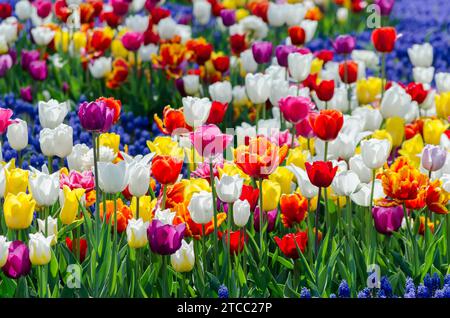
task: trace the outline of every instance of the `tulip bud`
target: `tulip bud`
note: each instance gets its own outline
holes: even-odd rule
[[[196,223],[201,224],[205,224],[210,222],[213,216],[213,203],[211,193],[206,191],[201,191],[197,193],[194,193],[192,197],[188,206],[188,211],[190,212],[192,220]]]
[[[200,86],[199,76],[197,75],[185,75],[187,76],[183,76],[183,83],[186,94],[191,95],[191,96],[197,94],[199,90]]]
[[[48,237],[52,236],[54,238],[51,242],[51,246],[52,246],[56,245],[58,236],[58,228],[57,219],[50,216],[48,216],[46,220],[41,219],[37,219],[38,226],[39,230],[39,232],[47,236]]]
[[[240,195],[241,195],[243,183],[243,179],[237,175],[229,176],[223,173],[220,181],[216,176],[215,180],[216,192],[221,201],[228,203],[232,203],[239,199]]]
[[[25,148],[28,144],[28,131],[27,122],[21,119],[15,119],[15,121],[9,125],[7,131],[7,135],[8,141],[11,147],[17,151],[19,151]]]
[[[233,220],[235,225],[239,227],[244,227],[248,222],[251,213],[250,212],[250,205],[248,201],[246,200],[236,200],[233,204]]]
[[[414,67],[413,70],[413,78],[415,82],[426,84],[430,84],[432,82],[434,75],[434,71],[435,71],[434,67]]]
[[[51,259],[51,243],[54,236],[45,237],[42,233],[39,232],[35,234],[29,234],[29,240],[28,244],[30,253],[30,260],[33,265],[45,265],[49,263]]]
[[[444,165],[446,161],[447,151],[438,146],[436,146],[428,144],[424,148],[422,154],[422,165],[426,170],[431,171],[436,171],[441,169]]]
[[[269,25],[274,27],[278,27],[282,26],[285,22],[286,12],[287,10],[284,9],[288,8],[283,4],[278,4],[271,2],[269,2],[268,10],[267,13],[267,17]]]
[[[378,139],[370,139],[368,140],[363,140],[361,143],[361,153],[362,159],[365,165],[366,166],[371,169],[377,169],[381,167],[385,164],[390,153],[391,146],[389,141],[385,139],[380,140]]]
[[[195,260],[194,245],[193,246],[194,241],[192,241],[188,244],[183,238],[182,244],[180,249],[170,256],[172,266],[176,272],[190,272],[193,268],[195,264]]]
[[[160,20],[157,26],[159,37],[164,40],[169,40],[173,38],[177,31],[177,24],[171,17],[167,17],[165,18]]]
[[[388,235],[392,234],[392,232],[396,231],[401,227],[403,218],[404,218],[404,214],[403,207],[400,205],[396,206],[390,207],[381,207],[377,206],[373,207],[372,211],[372,215],[374,219],[375,227],[378,232],[383,234]]]
[[[98,162],[98,173],[99,187],[103,192],[108,193],[114,194],[123,191],[126,187],[128,183],[129,177],[129,173],[128,164],[123,160],[116,164],[108,162]]]
[[[394,85],[388,89],[385,93],[382,100],[381,105],[380,111],[384,118],[395,117],[401,117],[403,118],[406,114],[410,105],[412,100],[410,95],[406,93],[406,92],[400,85]]]
[[[288,65],[289,71],[293,79],[298,82],[302,82],[309,76],[311,69],[311,65],[314,57],[311,53],[305,54],[297,53],[297,52],[295,53],[290,53],[288,56]]]
[[[129,246],[135,249],[143,247],[148,243],[147,233],[147,229],[149,226],[149,222],[143,222],[142,218],[137,219],[139,220],[134,219],[130,219],[126,228],[127,240]]]
[[[230,82],[228,81],[225,81],[221,82],[217,82],[209,86],[209,93],[213,101],[217,101],[221,103],[230,103],[232,99],[232,87]]]

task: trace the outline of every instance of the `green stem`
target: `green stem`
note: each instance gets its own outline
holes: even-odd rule
[[[261,178],[259,178],[259,224],[260,244],[260,252],[262,257],[263,252],[264,232],[263,233],[264,222],[263,217],[264,219],[263,202],[263,179]]]
[[[162,185],[163,189],[163,194],[161,204],[161,210],[164,210],[165,209],[165,205],[167,193],[167,185],[163,184],[165,185]]]
[[[219,256],[218,253],[218,227],[217,214],[218,214],[217,210],[216,193],[214,176],[213,165],[213,161],[211,157],[209,162],[210,168],[210,182],[212,190],[213,210],[214,214],[213,218],[214,230],[214,236],[213,240],[214,244],[214,269],[216,274],[218,274],[218,270],[219,266],[218,261]]]
[[[318,199],[315,217],[315,254],[317,258],[319,243],[319,228],[318,230],[319,225],[319,221],[320,205],[320,201],[322,188],[320,186],[319,188],[318,195]],[[326,189],[325,190],[326,192]]]

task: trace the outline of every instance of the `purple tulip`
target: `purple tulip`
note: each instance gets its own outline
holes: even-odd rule
[[[291,53],[298,51],[297,47],[293,45],[278,45],[275,50],[275,54],[279,65],[284,67],[288,67],[288,55]]]
[[[187,96],[187,92],[186,94],[184,87],[184,82],[182,77],[175,79],[175,85],[181,96],[183,97]]]
[[[0,78],[5,76],[7,72],[12,66],[13,64],[13,60],[9,54],[2,54],[4,55],[0,55]]]
[[[278,211],[279,210],[275,209],[270,211],[265,212],[265,221],[268,222],[267,229],[267,233],[271,232],[274,228],[278,212]],[[259,223],[260,224],[259,220],[260,214],[260,210],[258,205],[255,209],[254,214],[254,228],[256,232],[260,231]]]
[[[31,103],[33,99],[31,86],[28,86],[20,88],[20,95],[23,100]]]
[[[81,103],[78,111],[78,115],[81,124],[83,128],[89,131],[94,132],[99,132],[103,133],[108,131],[111,127],[113,122],[114,116],[114,110],[107,107],[103,101],[95,101],[91,102],[85,102]]]
[[[8,53],[11,57],[13,61],[13,64],[16,64],[17,60],[17,51],[14,49],[9,49]]]
[[[31,76],[34,80],[44,81],[47,78],[48,74],[48,70],[47,66],[46,61],[34,61],[29,64],[29,66],[28,70]]]
[[[375,4],[380,8],[380,14],[383,16],[389,16],[392,10],[395,3],[395,0],[375,0]]]
[[[7,277],[15,279],[26,275],[30,272],[31,268],[31,264],[29,256],[29,250],[26,244],[20,241],[15,241],[10,244],[8,251],[8,256],[6,264],[2,268],[3,272]]]
[[[22,69],[27,70],[29,69],[29,66],[31,62],[38,61],[40,57],[40,55],[39,51],[35,50],[29,50],[31,51],[26,50],[22,50],[21,55],[21,65]]]
[[[262,64],[267,63],[270,61],[272,54],[272,50],[273,46],[271,42],[262,41],[260,42],[255,42],[252,46],[252,50],[253,56],[255,60],[258,64]]]
[[[235,10],[227,9],[223,9],[220,11],[220,15],[222,19],[223,24],[228,27],[234,25],[236,22],[236,15]]]
[[[436,171],[442,168],[446,161],[446,159],[447,151],[438,146],[427,144],[424,148],[422,154],[422,165],[426,170],[431,171]]]
[[[160,220],[154,219],[150,225],[147,230],[147,235],[150,247],[153,252],[162,255],[170,255],[176,252],[181,246],[184,235],[185,234],[186,226],[184,223],[179,224],[175,226],[170,224],[163,224]]]
[[[400,206],[387,207],[375,206],[372,210],[372,215],[374,219],[375,225],[376,230],[380,233],[384,234],[389,235],[393,232],[398,230],[401,226],[402,222],[404,216],[403,207],[399,205]]]
[[[356,45],[356,39],[353,37],[349,35],[339,35],[332,43],[332,45],[334,49],[337,54],[350,54],[354,49]]]

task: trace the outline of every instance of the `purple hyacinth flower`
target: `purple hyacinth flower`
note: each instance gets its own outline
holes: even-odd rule
[[[389,16],[392,10],[395,3],[395,0],[375,0],[375,4],[379,7],[380,11],[380,14],[383,16]]]
[[[279,65],[284,67],[288,67],[288,55],[291,53],[298,51],[297,47],[293,45],[278,45],[275,50],[275,54]]]
[[[255,42],[252,46],[252,50],[253,56],[255,60],[258,64],[264,64],[270,62],[270,58],[271,60],[273,46],[271,42],[263,41],[259,41],[261,42]]]
[[[20,241],[15,241],[10,244],[8,251],[8,256],[6,264],[2,268],[3,272],[7,277],[11,278],[16,279],[22,276],[26,276],[30,272],[31,268],[31,262],[29,256],[29,250],[26,244]]]
[[[40,57],[40,52],[36,50],[22,50],[21,55],[21,65],[22,69],[27,70],[29,69],[30,62],[31,63],[35,61],[38,61]]]
[[[388,235],[392,234],[392,232],[397,231],[401,226],[404,215],[403,208],[402,206],[385,207],[375,206],[372,210],[372,215],[374,219],[375,225],[376,230],[380,233]]]
[[[271,232],[274,228],[276,219],[277,217],[278,211],[279,210],[275,209],[270,211],[264,212],[265,214],[265,221],[268,222],[267,229],[267,233]],[[256,232],[259,232],[260,230],[259,222],[260,212],[259,206],[255,208],[254,215],[254,228]]]
[[[236,15],[235,10],[229,9],[223,9],[220,11],[220,15],[222,19],[223,24],[228,27],[234,25],[236,22]]]
[[[40,61],[34,61],[29,64],[28,70],[31,76],[34,80],[44,81],[47,78],[48,74],[48,70],[47,66],[46,61],[42,61],[38,60]]]
[[[356,40],[353,36],[347,35],[339,35],[333,42],[332,40],[332,45],[334,49],[337,54],[344,54],[346,55],[352,53],[356,45]]]
[[[5,76],[8,70],[12,67],[13,63],[13,60],[9,54],[3,54],[5,55],[0,55],[0,78]]]
[[[436,171],[442,168],[446,161],[446,159],[447,151],[438,146],[427,144],[424,148],[422,154],[422,165],[426,170],[431,171]]]
[[[150,247],[153,252],[162,255],[170,255],[174,253],[181,247],[182,241],[184,237],[186,226],[184,223],[179,224],[175,226],[170,224],[165,224],[158,220],[154,219],[150,225],[147,230],[147,235]]]
[[[89,131],[94,132],[107,132],[111,127],[113,122],[114,116],[114,110],[106,106],[106,104],[102,101],[94,101],[92,102],[85,102],[81,103],[78,111],[78,115],[81,124],[83,128]]]

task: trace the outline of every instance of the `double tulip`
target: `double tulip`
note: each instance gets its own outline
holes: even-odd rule
[[[64,158],[71,154],[73,147],[73,127],[63,124],[61,124],[56,127],[52,129],[50,128],[45,128],[41,130],[39,135],[39,139],[41,150],[44,155],[48,157],[57,156],[60,158]]]
[[[65,118],[69,111],[69,102],[67,101],[61,103],[54,99],[52,99],[46,102],[44,101],[39,101],[38,106],[39,119],[41,127],[53,129],[57,127],[62,124]]]

